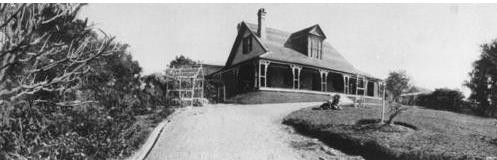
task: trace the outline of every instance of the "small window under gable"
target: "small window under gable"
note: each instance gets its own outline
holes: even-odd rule
[[[246,36],[248,37],[243,38],[242,43],[243,50],[243,54],[247,54],[252,51],[252,40],[251,36]]]

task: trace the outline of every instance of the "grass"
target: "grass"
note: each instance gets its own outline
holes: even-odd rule
[[[251,104],[256,104],[279,103],[285,103],[306,102],[322,102],[331,99],[330,95],[318,94],[312,93],[292,92],[270,91],[253,91],[251,92],[243,93],[227,99],[228,103]],[[365,103],[381,103],[381,100],[375,99],[365,98]],[[329,92],[333,95],[334,93]]]
[[[301,133],[318,138],[328,144],[349,154],[360,155],[368,159],[485,159],[485,157],[497,157],[497,120],[493,119],[461,114],[445,111],[434,110],[417,107],[412,107],[408,110],[400,115],[396,120],[397,126],[391,127],[379,126],[369,122],[376,121],[380,118],[381,112],[381,107],[375,106],[367,106],[360,108],[346,107],[342,110],[312,110],[308,108],[293,112],[285,118],[284,123],[293,126]]]

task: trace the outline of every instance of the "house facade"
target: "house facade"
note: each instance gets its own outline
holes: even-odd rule
[[[319,25],[314,25],[296,32],[291,33],[272,28],[266,27],[266,11],[262,8],[257,12],[258,18],[258,24],[252,24],[243,21],[237,25],[238,33],[225,66],[220,70],[210,75],[220,80],[222,84],[218,89],[220,97],[225,99],[249,92],[266,91],[315,94],[320,95],[329,95],[335,93],[343,94],[350,97],[355,97],[359,96],[379,99],[381,96],[379,87],[382,83],[382,80],[360,71],[352,65],[326,41],[326,36]]]

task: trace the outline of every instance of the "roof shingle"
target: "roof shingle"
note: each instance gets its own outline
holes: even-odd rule
[[[360,74],[372,78],[377,78],[370,75],[357,69],[351,64],[335,49],[327,42],[323,42],[323,58],[319,59],[311,58],[291,48],[285,47],[284,45],[291,34],[291,33],[268,27],[266,28],[267,36],[265,40],[259,39],[264,46],[264,47],[270,51],[260,56],[262,58],[280,61],[290,62],[322,68],[354,74]],[[245,23],[250,30],[256,34],[258,25],[250,23]]]

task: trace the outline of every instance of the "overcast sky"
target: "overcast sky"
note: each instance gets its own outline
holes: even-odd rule
[[[389,71],[404,69],[412,77],[414,84],[431,89],[445,87],[463,89],[462,84],[468,78],[467,74],[471,69],[472,62],[478,58],[480,50],[479,45],[497,38],[497,5],[471,4],[458,5],[442,4],[88,4],[79,16],[86,17],[99,28],[117,37],[118,41],[130,44],[132,54],[143,68],[145,73],[161,72],[175,56],[181,54],[210,64],[224,64],[235,39],[237,23],[244,21],[257,23],[256,11],[260,8],[266,8],[268,26],[290,32],[296,31],[315,24],[319,24],[327,36],[326,40],[333,46],[350,62],[359,69],[381,78],[386,77]]]

